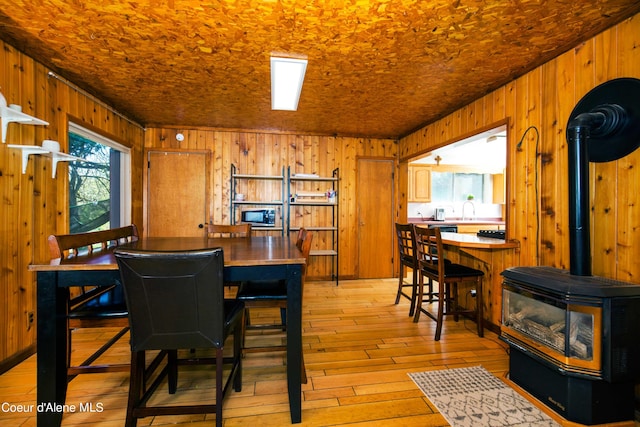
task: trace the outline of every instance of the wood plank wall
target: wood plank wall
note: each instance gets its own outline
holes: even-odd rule
[[[247,173],[279,172],[282,166],[296,166],[296,172],[327,174],[335,167],[340,167],[342,180],[340,196],[341,276],[357,275],[356,199],[366,195],[366,190],[354,188],[357,156],[409,158],[509,118],[509,177],[508,224],[511,236],[521,241],[521,253],[503,259],[505,265],[541,265],[568,268],[568,223],[566,145],[564,134],[568,115],[581,97],[598,84],[615,77],[640,77],[640,16],[636,15],[495,91],[396,142],[389,140],[229,131],[206,129],[182,130],[186,137],[182,147],[211,150],[214,160],[212,205],[213,219],[222,221],[228,209],[230,164],[246,165]],[[26,329],[27,312],[35,311],[35,277],[26,270],[30,262],[47,257],[46,238],[49,234],[66,231],[66,197],[65,165],[58,166],[58,179],[51,179],[50,159],[36,156],[31,160],[26,174],[22,176],[19,152],[0,144],[0,269],[0,356],[1,362],[34,346],[36,328]],[[65,150],[67,117],[73,116],[133,147],[133,222],[143,224],[142,148],[178,148],[174,136],[178,129],[149,129],[146,133],[99,103],[49,76],[46,68],[0,40],[0,89],[9,103],[21,104],[25,112],[51,122],[47,127],[9,125],[7,144],[39,145],[42,139],[58,139]],[[640,151],[612,163],[591,165],[593,211],[592,215],[594,274],[640,283],[639,245],[640,221],[638,194]],[[406,164],[398,168],[399,198],[396,207],[398,220],[406,216]],[[528,132],[520,150],[514,145],[533,124],[540,131],[540,140],[536,141],[535,132]],[[318,265],[312,274],[322,274],[323,267]],[[490,322],[499,323],[493,313]]]
[[[43,139],[59,140],[62,151],[67,152],[67,128],[69,118],[103,133],[132,148],[133,198],[132,220],[139,223],[142,218],[142,183],[141,176],[143,136],[142,128],[132,124],[95,101],[48,74],[49,70],[33,59],[0,40],[0,89],[8,103],[21,105],[24,112],[49,122],[48,127],[9,123],[6,144],[0,144],[0,323],[0,363],[33,348],[36,337],[35,324],[27,329],[27,315],[36,311],[35,274],[27,272],[27,266],[35,260],[49,259],[47,240],[49,234],[67,232],[67,165],[63,162],[59,163],[55,180],[51,176],[51,160],[43,156],[30,156],[26,174],[21,174],[21,150],[8,148],[8,144],[41,145]]]
[[[335,168],[339,168],[341,180],[339,186],[339,272],[341,278],[355,278],[358,273],[357,223],[356,204],[357,197],[366,197],[367,192],[374,189],[356,189],[356,169],[357,159],[362,157],[379,158],[396,158],[398,144],[394,140],[324,136],[265,133],[244,131],[230,131],[202,128],[196,129],[148,128],[145,137],[145,149],[209,150],[212,154],[212,176],[210,202],[211,219],[215,223],[230,223],[230,172],[232,163],[237,167],[237,173],[261,175],[280,175],[284,166],[285,177],[289,166],[292,173],[313,173],[329,178]],[[327,215],[329,211],[306,207],[297,207],[293,216],[297,226],[325,225],[331,223]],[[252,183],[240,182],[240,188],[249,200],[279,200],[278,189],[273,186],[266,193],[257,194],[265,189]],[[331,274],[331,260],[327,257],[312,257],[308,272],[309,278],[328,278]],[[318,238],[314,238],[314,249],[326,249],[329,244],[326,240],[330,238],[329,233],[317,233]],[[305,184],[307,191],[325,191],[330,184],[314,182]],[[184,141],[178,142],[175,137],[179,131],[185,136]]]
[[[578,101],[591,89],[608,80],[621,77],[640,77],[640,15],[636,15],[466,106],[400,140],[400,160],[405,160],[508,119],[508,175],[507,225],[510,236],[520,241],[521,253],[513,252],[505,265],[542,265],[569,269],[567,148],[565,134],[568,117]],[[640,190],[640,149],[624,158],[610,163],[590,164],[592,216],[591,223],[593,274],[640,284]],[[526,131],[532,125],[539,131],[539,142],[535,130]],[[515,146],[525,134],[521,149]],[[499,325],[499,317],[488,319]],[[499,316],[499,310],[492,315]]]

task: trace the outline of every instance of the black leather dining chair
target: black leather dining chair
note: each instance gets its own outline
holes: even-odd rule
[[[223,278],[224,256],[222,249],[216,249],[170,252],[154,252],[126,249],[116,249],[115,255],[120,271],[129,314],[131,357],[130,385],[125,427],[136,426],[138,418],[150,416],[210,413],[215,413],[217,426],[222,426],[222,414],[223,400],[228,394],[232,385],[237,392],[242,388],[242,366],[241,361],[242,327],[244,320],[244,305],[242,301],[225,299]],[[152,406],[147,403],[163,380],[167,376],[169,393],[174,394],[177,388],[178,365],[211,364],[216,365],[215,378],[215,404]],[[215,358],[195,358],[190,349],[215,349]],[[233,356],[224,358],[223,353],[227,339],[233,335]],[[162,368],[156,379],[148,386],[149,371]],[[152,363],[146,364],[146,351],[159,351]],[[226,364],[229,368],[225,382],[223,369]],[[166,354],[168,363],[163,363]]]
[[[414,322],[418,322],[421,312],[436,321],[435,341],[440,340],[444,316],[452,314],[457,322],[459,315],[473,315],[477,323],[478,336],[483,337],[483,292],[482,288],[484,272],[461,264],[451,262],[445,259],[443,245],[440,228],[430,228],[418,227],[414,225],[414,233],[419,271],[419,283]],[[424,282],[425,276],[430,283],[437,282],[438,289],[437,294],[437,311],[435,315],[422,307]],[[461,306],[458,285],[463,283],[469,283],[474,287],[476,298],[475,310]]]

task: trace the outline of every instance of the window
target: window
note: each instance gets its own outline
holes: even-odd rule
[[[123,146],[103,136],[70,122],[69,127],[69,153],[86,160],[69,163],[69,233],[77,233],[108,229],[123,226],[130,223],[131,190],[130,177],[130,150]]]
[[[491,204],[491,194],[486,194],[491,188],[491,174],[471,173],[447,172],[432,172],[431,176],[432,188],[432,202],[444,202],[448,203],[455,202],[463,202],[467,200],[473,200],[479,203],[484,203],[485,199]]]

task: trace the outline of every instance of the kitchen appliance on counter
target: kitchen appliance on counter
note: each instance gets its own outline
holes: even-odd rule
[[[249,223],[253,226],[271,227],[275,226],[275,209],[271,208],[267,208],[265,209],[246,209],[241,212],[241,221],[244,223]]]
[[[441,232],[448,232],[457,233],[458,231],[458,226],[454,224],[430,224],[429,223],[428,228],[439,228]]]
[[[505,240],[506,236],[506,231],[504,230],[480,230],[476,233],[478,237],[485,237],[499,239]]]
[[[445,213],[446,209],[444,208],[435,208],[434,216],[434,220],[439,221],[445,221],[446,219],[446,215]]]

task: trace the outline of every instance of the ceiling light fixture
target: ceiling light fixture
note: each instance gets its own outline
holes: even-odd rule
[[[286,110],[293,111],[297,110],[299,100],[307,65],[308,60],[278,57],[271,57],[271,96],[272,110]]]

